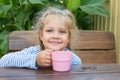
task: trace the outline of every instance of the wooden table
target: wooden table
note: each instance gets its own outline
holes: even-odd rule
[[[16,68],[0,68],[0,80],[120,80],[120,64],[100,64],[98,65],[92,64],[90,65],[83,65],[82,68],[79,66],[72,66],[70,71],[64,72],[57,72],[52,70],[52,68],[41,68],[37,70]]]

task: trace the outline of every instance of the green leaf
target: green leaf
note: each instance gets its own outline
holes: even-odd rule
[[[5,30],[6,31],[1,32],[0,35],[0,57],[6,53],[7,53],[8,49],[8,44],[7,46],[8,42],[8,36],[9,32]]]
[[[4,4],[4,1],[6,0],[0,0],[0,4]]]
[[[68,0],[67,8],[72,11],[76,10],[77,9],[78,9],[81,4],[81,0]]]
[[[1,54],[0,52],[0,57],[7,53],[8,51],[8,44],[7,46],[8,42],[8,38],[7,40],[8,36],[7,34],[4,38],[4,39],[0,45],[0,50]]]
[[[4,38],[9,32],[5,30],[6,31],[2,31],[0,34],[0,40],[4,40]]]
[[[28,0],[30,3],[35,4],[42,4],[43,5],[45,1],[48,1],[46,0]]]
[[[107,10],[99,4],[97,3],[93,3],[95,4],[89,4],[84,6],[80,6],[81,9],[85,12],[89,14],[94,15],[99,14],[97,15],[107,16],[108,14]]]
[[[98,15],[107,16],[108,14],[107,8],[106,10],[105,8],[102,4],[106,1],[108,0],[81,0],[81,4],[80,9],[85,12],[91,15],[96,15],[97,14]]]
[[[81,0],[81,7],[83,5],[94,4],[98,3],[99,4],[103,3],[108,0]]]
[[[49,7],[61,8],[65,8],[63,4],[58,1],[53,0],[49,0],[48,4],[44,6]],[[43,7],[43,9],[44,9],[44,8]]]
[[[12,7],[9,5],[1,5],[0,3],[0,17],[5,17],[10,9]]]
[[[0,4],[9,4],[9,0],[0,0]]]
[[[16,30],[24,30],[21,24],[20,23],[16,23],[12,26],[16,28]]]

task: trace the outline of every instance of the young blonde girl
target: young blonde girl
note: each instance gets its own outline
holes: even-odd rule
[[[73,31],[77,29],[75,20],[73,14],[68,10],[62,10],[54,8],[49,8],[46,10],[41,14],[42,13],[37,13],[37,17],[35,19],[35,23],[34,27],[38,29],[39,30],[39,34],[40,46],[34,46],[27,48],[24,49],[20,51],[16,52],[10,53],[4,56],[0,59],[0,66],[3,67],[25,67],[34,69],[38,69],[40,67],[48,67],[52,65],[51,58],[51,53],[54,51],[70,51],[70,42],[72,34]],[[72,52],[72,56],[71,65],[81,65],[81,59],[76,55]]]

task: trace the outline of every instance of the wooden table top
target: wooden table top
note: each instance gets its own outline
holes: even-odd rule
[[[28,69],[22,68],[0,68],[0,80],[120,80],[120,64],[100,64],[94,65],[96,64],[93,64],[89,65],[83,65],[82,68],[79,66],[72,66],[70,71],[62,72],[53,71],[52,68],[41,68],[37,70]]]

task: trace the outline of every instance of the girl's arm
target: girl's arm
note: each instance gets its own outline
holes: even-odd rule
[[[0,67],[24,67],[28,68],[37,69],[38,67],[36,65],[36,56],[39,51],[40,51],[39,46],[33,46],[35,47],[26,48],[22,50],[17,52],[13,52],[5,55],[0,59]]]

